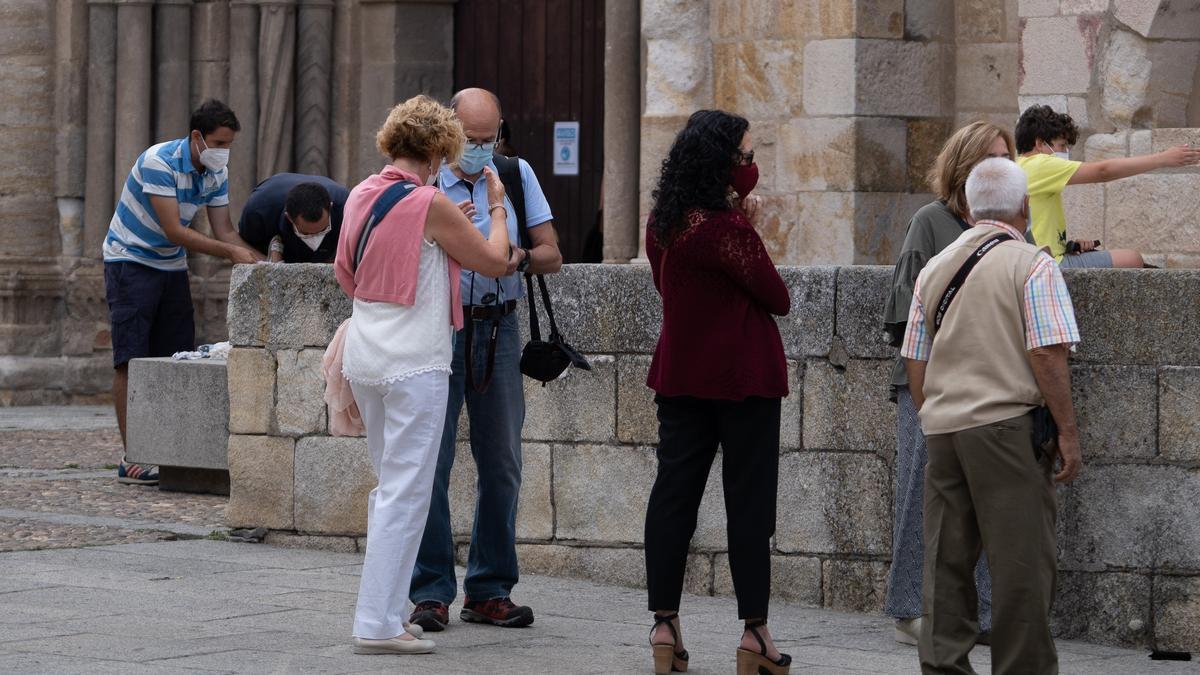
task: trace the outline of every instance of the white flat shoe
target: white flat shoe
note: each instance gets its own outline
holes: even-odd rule
[[[899,619],[895,621],[894,639],[897,643],[917,646],[922,625],[922,617],[910,619]]]
[[[397,637],[383,640],[368,639],[355,637],[353,643],[353,653],[363,655],[400,654],[424,654],[434,652],[436,645],[432,640],[419,639],[403,640]]]

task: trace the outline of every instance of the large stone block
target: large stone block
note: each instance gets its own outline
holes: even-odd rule
[[[757,40],[734,43],[717,43],[713,47],[714,95],[717,108],[735,111],[752,119],[775,117],[790,111],[800,112],[802,104],[803,80],[803,48],[800,42],[773,40]]]
[[[365,438],[337,437],[305,437],[297,440],[295,450],[295,529],[301,532],[322,534],[361,535],[367,532],[368,493],[379,483],[372,467]]]
[[[1020,17],[1025,18],[1051,16],[1059,14],[1060,0],[1020,0],[1018,5]]]
[[[903,39],[905,31],[905,18],[906,4],[924,4],[922,3],[906,3],[902,0],[858,0],[854,3],[856,12],[855,32],[858,37],[871,38]]]
[[[275,355],[278,365],[276,379],[275,429],[279,435],[298,436],[324,432],[326,424],[326,406],[324,399],[325,381],[321,371],[324,349],[306,349],[302,350],[280,350]]]
[[[907,150],[906,156],[907,168],[907,192],[922,193],[932,189],[927,179],[929,170],[933,166],[942,146],[953,130],[948,120],[934,118],[932,119],[909,119],[906,138]],[[965,124],[958,124],[954,128],[965,126]]]
[[[229,468],[227,459],[229,407],[226,361],[216,359],[189,361],[179,361],[166,357],[131,360],[129,368],[126,457],[132,462],[177,467],[222,470]]]
[[[895,357],[895,350],[886,342],[882,326],[883,309],[890,292],[893,268],[888,266],[848,266],[838,268],[837,285],[836,316],[837,336],[849,355],[854,357],[891,359]]]
[[[1200,576],[1156,576],[1154,580],[1154,612],[1155,640],[1158,648],[1171,650],[1200,651]]]
[[[549,540],[553,538],[554,528],[554,513],[552,493],[551,446],[537,443],[524,443],[522,447],[522,460],[521,485],[516,526],[516,537],[521,540]],[[475,517],[478,472],[468,443],[458,443],[456,450],[455,461],[451,472],[449,496],[452,529],[455,535],[470,538]]]
[[[1086,458],[1149,459],[1154,457],[1156,449],[1158,398],[1158,383],[1156,369],[1151,366],[1078,366],[1072,369],[1073,396],[1080,434],[1080,446]]]
[[[1111,123],[1119,127],[1126,127],[1148,112],[1144,110],[1149,102],[1147,97],[1152,66],[1149,56],[1149,42],[1133,33],[1118,29],[1111,32],[1106,44],[1101,67],[1100,77],[1102,84],[1101,106],[1105,116]]]
[[[839,368],[824,360],[810,359],[807,363],[804,384],[804,448],[811,450],[871,450],[889,458],[895,451],[895,407],[888,399],[892,360],[873,360],[851,359],[844,368]]]
[[[1085,22],[1076,17],[1027,18],[1020,42],[1025,46],[1022,56],[1022,76],[1020,80],[1020,94],[1025,95],[1052,94],[1086,94],[1090,88],[1092,69],[1092,54],[1096,53],[1097,32],[1091,21]]]
[[[780,458],[779,491],[779,514],[776,537],[776,549],[784,553],[832,553],[854,555],[889,554],[891,546],[891,475],[887,464],[880,457],[863,453],[831,453],[806,451],[786,454]]]
[[[834,306],[836,290],[836,267],[782,267],[779,271],[790,292],[791,306],[788,316],[775,319],[781,334],[786,356],[790,359],[803,359],[809,356],[822,356],[828,354],[832,345],[834,329]]]
[[[617,381],[617,439],[622,442],[649,445],[656,444],[658,440],[657,408],[654,402],[654,392],[646,384],[651,357],[640,355],[621,355],[616,357]]]
[[[956,5],[956,36],[960,44],[1001,42],[1005,40],[1006,30],[1005,3],[992,0],[957,0]]]
[[[293,439],[267,436],[231,435],[228,440],[228,456],[230,480],[230,494],[225,520],[230,527],[241,528],[265,527],[272,529],[289,530],[294,528],[294,459],[295,443]]]
[[[976,44],[960,44],[958,48],[956,75],[956,107],[980,110],[1007,110],[1011,108],[1018,92],[1019,54],[1018,45],[1013,43],[980,43]],[[1000,3],[990,2],[995,5]]]
[[[686,115],[697,109],[711,105],[713,98],[713,85],[711,68],[712,48],[708,41],[683,38],[646,40],[645,115]]]
[[[918,210],[932,199],[932,195],[886,192],[860,192],[855,194],[854,253],[853,263],[857,265],[893,264],[899,254],[905,234],[904,226]]]
[[[1057,593],[1052,616],[1052,629],[1057,638],[1084,640],[1091,642],[1132,647],[1145,644],[1147,629],[1151,624],[1151,585],[1149,576],[1114,572],[1090,573],[1064,571],[1059,573]],[[1134,621],[1140,621],[1142,628],[1130,627]]]
[[[230,279],[228,314],[227,321],[230,341],[235,346],[269,346],[282,348],[325,347],[341,322],[350,316],[352,304],[336,283],[331,264],[289,264],[285,265],[240,265],[234,267]]]
[[[1160,0],[1114,0],[1112,8],[1113,17],[1136,31],[1142,36],[1152,38],[1183,39],[1196,39],[1195,26],[1200,25],[1200,7],[1191,2],[1164,2]]]
[[[857,40],[848,39],[813,40],[806,45],[804,52],[804,80],[803,95],[804,111],[810,115],[850,115],[856,112],[856,92]]]
[[[780,189],[791,191],[822,191],[826,190],[851,191],[855,188],[855,180],[857,168],[855,146],[855,120],[851,118],[797,118],[782,126],[780,140],[782,149],[777,158]]]
[[[944,113],[943,97],[951,96],[942,80],[942,50],[939,44],[892,40],[861,39],[857,41],[855,69],[856,73],[854,93],[855,112],[862,115],[885,115],[909,117],[935,117]]]
[[[796,265],[852,264],[854,256],[854,194],[843,192],[803,192],[795,195],[778,198],[778,209],[768,208],[758,229],[771,256],[777,264]]]
[[[656,471],[656,464],[652,451],[643,448],[585,445],[573,446],[555,446],[553,471],[554,499],[556,511],[556,537],[560,540],[576,540],[615,543],[641,543],[643,539],[644,513]]]
[[[1186,462],[1200,462],[1200,384],[1200,367],[1166,367],[1159,370],[1158,411],[1158,449],[1161,457],[1168,460]]]
[[[1154,252],[1170,252],[1179,250],[1181,245],[1200,240],[1200,222],[1191,215],[1200,212],[1200,191],[1193,189],[1197,178],[1193,175],[1170,174],[1137,176],[1107,185],[1106,212],[1106,224],[1108,239],[1105,243],[1109,248],[1125,247]],[[1154,227],[1147,227],[1145,223],[1155,223]]]
[[[1200,313],[1180,311],[1182,307],[1194,307],[1200,295],[1200,270],[1078,270],[1064,270],[1064,276],[1071,294],[1082,339],[1073,360],[1081,362],[1139,365],[1200,365],[1200,342],[1193,337],[1200,333]],[[1128,307],[1138,307],[1138,321],[1129,321]],[[1141,194],[1137,198],[1149,205],[1154,195]],[[1108,225],[1111,240],[1114,226],[1111,218]],[[1153,222],[1143,213],[1141,222]],[[1110,191],[1109,200],[1110,208],[1113,201]]]
[[[609,584],[638,588],[645,588],[645,561],[643,549],[637,548],[612,548],[573,546],[550,544],[517,544],[517,552],[522,570],[528,573],[562,577],[584,579],[594,583]],[[712,566],[708,555],[690,555],[687,562],[684,581],[684,592],[692,594],[711,595]]]
[[[955,31],[954,20],[954,5],[952,0],[930,0],[932,1],[906,3],[904,10],[905,35],[907,39],[912,39],[930,41],[938,41],[953,40]]]
[[[265,349],[249,348],[236,348],[231,351],[227,360],[228,391],[229,399],[229,432],[235,434],[267,434],[270,429],[271,413],[275,404],[275,388],[276,366],[274,355]]]
[[[1200,145],[1200,128],[1160,128],[1142,133],[1150,137],[1150,146],[1141,153],[1130,153],[1132,154],[1147,154],[1151,152],[1160,152],[1181,145],[1189,144],[1195,147]],[[1194,166],[1188,166],[1162,170],[1158,173],[1185,174],[1200,174],[1200,167]],[[1200,49],[1200,42],[1197,42],[1197,49]],[[1192,59],[1194,63],[1200,59]]]
[[[1061,563],[1066,568],[1084,570],[1102,569],[1106,566],[1134,569],[1186,570],[1200,569],[1200,521],[1180,515],[1193,512],[1196,503],[1200,502],[1200,470],[1174,466],[1122,465],[1085,466],[1074,483],[1062,492],[1059,534]]]
[[[824,560],[823,565],[823,600],[825,608],[845,611],[868,612],[881,612],[885,603],[888,566],[887,562],[864,560]]]
[[[810,607],[820,607],[822,590],[821,560],[815,557],[774,555],[771,558],[771,597],[777,599]],[[714,582],[713,594],[720,596],[734,596],[735,592],[727,553],[719,553],[714,556],[713,564]]]
[[[709,31],[709,3],[700,3],[689,0],[650,0],[642,3],[641,13],[642,36],[647,39],[676,39],[691,38],[699,40],[707,38]]]
[[[1105,200],[1106,190],[1104,184],[1082,184],[1073,186],[1062,192],[1063,206],[1068,225],[1068,236],[1073,239],[1089,239],[1107,241],[1105,219]]]
[[[581,352],[592,354],[633,353],[652,353],[657,343],[661,325],[661,299],[653,285],[649,267],[645,265],[566,265],[561,272],[548,280],[557,322],[568,342]],[[571,378],[591,376],[586,372],[572,373]],[[526,313],[522,308],[522,331],[526,329]]]
[[[591,355],[588,359],[592,367],[591,371],[568,368],[568,377],[550,382],[544,386],[535,380],[524,378],[526,409],[523,437],[532,440],[598,442],[610,441],[616,437],[616,384],[617,370],[615,357]]]
[[[907,125],[904,120],[888,118],[859,118],[855,124],[855,155],[856,167],[854,185],[857,190],[872,192],[905,191],[907,181]]]

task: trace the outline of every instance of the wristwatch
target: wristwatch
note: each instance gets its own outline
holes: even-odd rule
[[[531,251],[527,248],[522,248],[525,254],[522,260],[517,264],[516,271],[520,273],[525,273],[528,269],[531,262]]]

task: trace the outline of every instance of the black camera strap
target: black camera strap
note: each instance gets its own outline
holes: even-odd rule
[[[939,329],[948,310],[950,305],[961,289],[971,271],[975,268],[983,257],[1001,243],[1014,238],[1007,234],[1000,234],[990,238],[981,244],[967,259],[957,271],[942,295],[933,318],[932,325],[934,334]]]

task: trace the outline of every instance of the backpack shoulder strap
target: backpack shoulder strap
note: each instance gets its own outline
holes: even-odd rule
[[[355,250],[352,269],[356,270],[362,259],[370,236],[374,230],[391,209],[400,201],[409,195],[418,186],[410,181],[400,181],[385,189],[375,201],[360,234]]]
[[[498,171],[498,176],[504,185],[506,193],[516,212],[519,235],[522,247],[531,248],[531,242],[526,221],[526,207],[523,182],[518,158],[510,158],[499,153],[494,153],[493,159]]]

